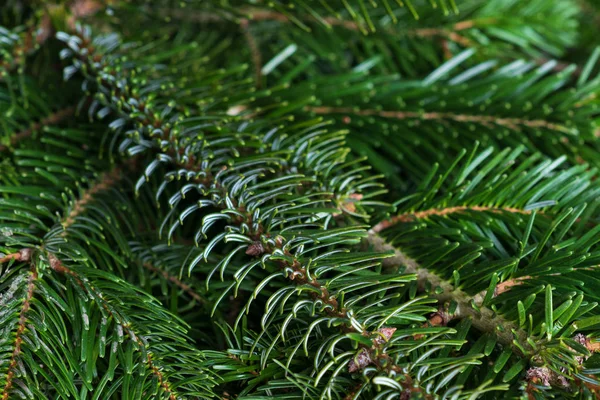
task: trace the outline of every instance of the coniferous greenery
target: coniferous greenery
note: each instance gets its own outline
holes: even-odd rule
[[[598,39],[600,3],[590,0],[185,0],[60,0],[38,1],[6,0],[0,8],[0,400],[19,399],[493,399],[600,398],[600,180],[600,77]]]

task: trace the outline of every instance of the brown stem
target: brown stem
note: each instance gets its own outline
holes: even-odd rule
[[[401,214],[380,222],[371,228],[371,232],[378,233],[400,223],[406,223],[421,219],[428,218],[432,216],[443,216],[468,211],[500,213],[505,212],[523,214],[530,214],[531,211],[510,207],[469,206],[451,206],[453,207],[440,208]]]
[[[35,289],[35,283],[38,277],[37,271],[33,265],[32,265],[29,277],[28,279],[27,290],[19,315],[17,330],[15,336],[14,348],[12,354],[7,370],[6,383],[3,389],[1,400],[8,400],[13,383],[16,368],[17,368],[18,359],[21,354],[21,346],[23,342],[23,338],[22,337],[26,328],[27,318],[27,314],[31,307],[31,303]]]
[[[418,287],[423,289],[429,285],[434,288],[441,288],[440,293],[432,293],[431,296],[435,298],[442,304],[452,301],[457,303],[456,310],[451,317],[460,319],[471,318],[475,328],[482,332],[488,332],[495,333],[499,342],[505,345],[513,345],[513,340],[523,344],[527,337],[527,333],[521,329],[512,321],[508,320],[487,307],[483,306],[485,291],[472,297],[459,288],[455,288],[452,284],[434,273],[420,266],[417,262],[386,242],[383,238],[374,232],[370,231],[367,241],[372,246],[374,251],[394,251],[394,256],[383,260],[383,268],[394,269],[405,266],[405,273],[416,274]],[[521,353],[517,346],[512,346],[515,352]],[[474,308],[473,303],[478,309]]]
[[[17,133],[10,138],[10,146],[15,146],[19,142],[31,136],[35,132],[45,126],[50,125],[55,125],[61,122],[67,118],[73,115],[75,111],[75,107],[71,106],[60,110],[39,121],[32,124],[29,128]],[[0,144],[0,152],[7,150],[10,147],[5,145]]]
[[[262,56],[257,42],[255,38],[250,30],[250,25],[248,19],[243,19],[240,24],[242,29],[242,32],[250,49],[255,73],[255,79],[257,88],[261,88],[262,78]]]
[[[459,34],[451,30],[446,29],[442,28],[420,28],[422,29],[417,29],[407,32],[409,36],[415,36],[421,38],[440,37],[448,39],[453,41],[465,47],[469,47],[473,46],[472,41],[466,37]]]
[[[19,253],[12,253],[0,258],[0,263],[4,263],[9,261],[11,260],[20,261],[21,257],[21,254]]]
[[[477,21],[473,20],[467,20],[455,24],[448,28],[423,28],[410,30],[406,31],[407,34],[424,38],[438,36],[445,37],[465,46],[471,46],[472,42],[467,38],[456,33],[460,31],[472,28],[476,25]],[[185,10],[160,10],[159,13],[168,12],[175,18],[191,20],[198,22],[218,22],[225,18],[234,19],[233,14],[218,14],[205,12],[201,13],[190,13]],[[259,22],[266,21],[273,21],[285,23],[292,22],[290,18],[286,15],[276,11],[249,8],[251,9],[242,9],[240,14],[247,16],[242,20],[247,20]],[[329,26],[336,27],[342,27],[349,30],[363,32],[365,27],[355,21],[332,17],[325,17],[319,20]],[[299,17],[305,22],[317,21],[309,17]],[[397,32],[392,28],[387,28],[385,32],[392,33]]]
[[[516,131],[520,131],[520,127],[537,128],[542,128],[567,133],[572,133],[568,127],[543,120],[533,120],[518,118],[505,118],[487,115],[471,115],[437,112],[394,111],[384,111],[368,109],[359,110],[348,107],[305,107],[305,110],[317,114],[346,114],[344,121],[348,123],[352,120],[349,115],[364,116],[374,116],[386,118],[402,120],[409,119],[432,120],[448,120],[458,122],[471,122],[480,124],[489,127],[496,125],[505,127]]]
[[[6,255],[7,256],[1,257],[0,258],[0,263],[3,263],[7,262],[11,260],[27,262],[30,261],[32,250],[30,249],[23,249],[18,252]]]
[[[200,303],[205,304],[206,300],[201,297],[198,293],[194,291],[192,287],[179,279],[175,276],[170,274],[166,271],[162,269],[156,267],[149,263],[143,263],[143,267],[162,276],[165,279],[173,283],[180,288],[185,292],[191,297]]]
[[[72,206],[70,212],[63,218],[62,223],[64,230],[62,236],[66,236],[66,230],[74,224],[77,217],[85,211],[87,205],[93,200],[95,195],[108,190],[121,180],[124,176],[125,170],[120,166],[115,166],[112,170],[102,175],[99,181],[85,192]],[[133,158],[127,161],[124,165],[127,169],[133,167],[137,161],[137,159]]]
[[[515,278],[507,280],[496,285],[494,292],[494,296],[498,296],[511,290],[513,287],[522,285],[526,281],[532,278],[531,276],[523,276],[521,277]]]

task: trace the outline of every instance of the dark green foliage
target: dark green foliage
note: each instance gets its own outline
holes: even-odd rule
[[[600,16],[593,4],[559,0],[452,0],[228,1],[116,1],[82,0],[41,4],[11,0],[2,9],[0,39],[0,399],[358,399],[593,398],[600,395],[598,355],[600,280],[598,149],[599,51],[587,20]]]

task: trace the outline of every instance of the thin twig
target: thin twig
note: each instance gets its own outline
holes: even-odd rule
[[[15,372],[17,368],[18,360],[21,354],[21,346],[23,342],[23,335],[26,328],[27,318],[27,314],[31,307],[31,303],[35,289],[35,283],[38,277],[37,269],[32,265],[29,277],[28,279],[27,290],[19,315],[18,325],[14,341],[14,347],[8,367],[7,371],[6,382],[2,394],[2,400],[8,400],[13,383]]]
[[[400,223],[406,223],[421,219],[428,218],[432,216],[443,216],[468,211],[500,213],[505,212],[516,214],[530,214],[532,211],[509,207],[499,207],[477,206],[452,206],[454,207],[439,208],[401,214],[380,222],[371,228],[371,232],[378,233]]]
[[[240,24],[242,29],[242,32],[250,49],[255,75],[256,87],[260,89],[262,82],[262,56],[257,42],[250,29],[250,25],[248,19],[243,19]]]
[[[180,288],[185,292],[191,297],[200,303],[206,304],[206,300],[201,297],[192,287],[175,276],[164,270],[154,266],[152,264],[145,262],[147,263],[143,263],[143,267],[162,276],[165,279],[173,283]]]
[[[478,21],[472,20],[467,20],[455,24],[447,28],[423,28],[407,30],[403,32],[410,36],[416,36],[425,38],[438,36],[445,37],[465,46],[471,46],[472,42],[467,38],[456,33],[460,31],[470,29],[477,25]],[[219,14],[209,12],[191,13],[186,10],[164,10],[160,9],[159,13],[169,12],[171,17],[205,23],[210,22],[217,22],[226,19],[232,20],[236,17],[230,13],[223,13]],[[240,14],[246,16],[242,20],[247,20],[259,22],[270,21],[289,23],[293,22],[288,16],[277,11],[249,8],[240,10]],[[365,31],[364,27],[356,21],[333,17],[325,17],[318,20],[308,16],[300,16],[302,22],[321,22],[330,27],[342,27],[348,30],[361,32]],[[385,33],[396,33],[397,31],[391,26],[385,28]],[[490,22],[491,18],[484,21]]]
[[[20,253],[11,253],[13,254],[9,254],[3,257],[0,257],[0,263],[4,263],[9,261],[12,260],[18,261],[22,258],[21,257]]]
[[[85,211],[87,205],[93,200],[95,195],[108,190],[111,188],[123,178],[124,172],[123,166],[116,166],[112,170],[102,175],[99,181],[95,184],[82,195],[81,198],[74,202],[69,213],[63,218],[62,224],[64,231],[61,236],[66,236],[66,230],[74,224],[77,217]],[[131,158],[123,165],[129,167],[133,166],[138,160],[134,158]]]
[[[317,114],[345,114],[348,116],[343,121],[347,123],[351,122],[349,115],[364,116],[375,116],[385,118],[401,120],[409,119],[432,120],[449,120],[457,122],[471,122],[490,127],[495,125],[505,127],[516,131],[520,131],[520,127],[537,128],[542,128],[567,133],[572,133],[572,130],[565,126],[549,122],[545,120],[532,120],[520,118],[505,118],[488,115],[471,115],[436,112],[395,111],[384,111],[369,109],[355,109],[348,107],[305,107],[305,110]]]
[[[32,251],[30,250],[32,249],[23,249],[18,252],[6,255],[2,257],[0,257],[0,263],[4,263],[13,260],[18,261],[22,261],[26,262],[30,260]]]
[[[75,111],[75,107],[70,106],[49,115],[38,122],[33,123],[30,127],[22,131],[17,133],[10,138],[10,146],[15,146],[19,142],[31,136],[35,132],[47,125],[55,125],[61,122],[67,118],[73,115]],[[0,152],[7,150],[10,147],[5,145],[0,144]]]

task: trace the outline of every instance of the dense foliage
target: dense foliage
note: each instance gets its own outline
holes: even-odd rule
[[[600,3],[590,0],[184,0],[47,0],[5,0],[0,8],[0,399],[401,399],[600,398],[600,180],[600,49],[595,47],[600,29]]]

